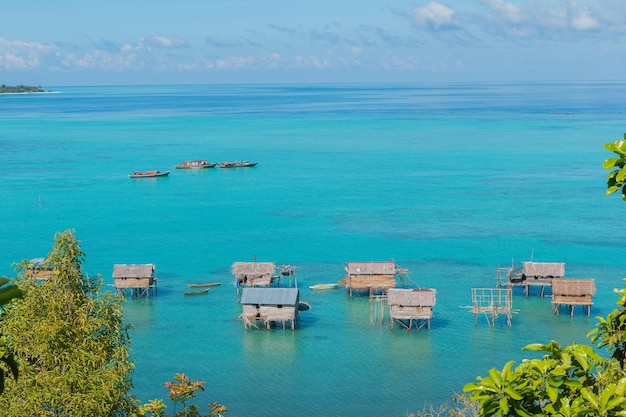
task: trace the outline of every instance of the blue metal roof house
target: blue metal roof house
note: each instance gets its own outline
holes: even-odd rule
[[[251,326],[257,328],[261,325],[269,329],[272,324],[282,324],[283,329],[286,328],[287,321],[291,323],[291,329],[294,330],[299,316],[299,288],[245,287],[242,292],[241,301],[243,312],[239,317],[243,320],[246,331]]]

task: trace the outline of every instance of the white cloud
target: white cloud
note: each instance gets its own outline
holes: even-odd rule
[[[486,32],[506,37],[521,39],[531,39],[539,41],[552,40],[575,42],[590,31],[600,30],[602,26],[600,22],[600,16],[597,10],[573,0],[569,0],[558,2],[534,2],[526,1],[520,6],[501,0],[482,0],[483,5],[487,8],[486,13],[477,16],[480,28]],[[610,30],[607,24],[603,30]]]
[[[143,39],[143,45],[150,47],[163,48],[185,48],[189,46],[186,41],[182,38],[178,37],[169,37],[153,35],[147,38]]]
[[[424,6],[413,9],[412,14],[413,22],[419,27],[437,30],[444,30],[458,28],[458,23],[455,19],[455,11],[446,6],[436,2],[431,2]]]
[[[572,25],[575,29],[584,31],[589,30],[595,29],[599,26],[597,19],[593,17],[588,9],[580,9],[572,18]]]
[[[0,37],[0,68],[7,70],[26,70],[35,69],[39,67],[44,56],[48,54],[54,55],[55,47],[46,43],[38,42],[10,41]]]
[[[213,68],[224,70],[229,69],[244,69],[250,67],[252,67],[255,62],[256,61],[254,57],[234,56],[224,59],[218,59],[213,62]]]
[[[320,69],[327,68],[331,67],[331,61],[327,58],[319,58],[316,56],[297,56],[293,59],[291,67],[294,68],[311,68]]]
[[[515,23],[519,23],[525,19],[519,7],[511,3],[508,3],[502,0],[483,0],[483,3],[487,5],[491,10],[501,16],[501,18],[509,22]]]
[[[281,56],[280,54],[276,53],[271,53],[263,59],[264,64],[267,68],[271,68],[274,69],[279,67],[282,61]]]

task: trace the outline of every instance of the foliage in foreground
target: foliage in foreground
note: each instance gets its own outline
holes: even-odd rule
[[[4,314],[4,306],[10,303],[13,299],[22,298],[23,292],[15,285],[11,283],[5,276],[0,279],[0,309]],[[18,366],[10,349],[7,349],[5,336],[0,336],[0,363],[3,363],[16,380],[19,373]],[[3,367],[0,367],[0,394],[4,391],[5,381],[5,373]]]
[[[208,404],[211,409],[207,415],[201,415],[197,406],[193,405],[187,405],[187,401],[196,397],[197,391],[204,391],[204,382],[191,380],[183,374],[176,374],[173,381],[165,383],[165,387],[169,390],[169,397],[175,404],[174,413],[174,417],[214,417],[212,416],[222,417],[227,411],[226,407],[217,403]],[[166,407],[162,400],[158,399],[154,399],[140,407],[140,413],[143,416],[164,417],[168,416],[165,412]],[[182,406],[182,410],[176,413],[176,409],[179,405]]]
[[[621,189],[622,199],[626,201],[626,134],[624,134],[624,140],[620,140],[613,142],[604,144],[604,148],[612,152],[617,155],[617,157],[607,158],[603,163],[603,168],[607,170],[611,170],[607,177],[607,188],[606,195],[613,194]]]
[[[0,389],[4,386],[5,373],[12,373],[17,381],[6,385],[6,392],[0,396],[0,415],[21,416],[142,416],[165,417],[165,405],[162,400],[153,400],[142,406],[136,407],[137,400],[130,393],[133,364],[130,360],[129,326],[123,323],[122,299],[107,291],[101,291],[102,277],[90,278],[82,273],[83,253],[72,230],[55,234],[55,243],[42,268],[51,270],[51,275],[45,279],[37,279],[30,263],[25,261],[18,265],[18,277],[13,285],[7,278],[0,278],[0,305],[3,309],[0,319],[0,326],[3,336],[0,340]],[[174,405],[174,417],[202,417],[197,406],[187,404],[199,390],[204,391],[204,382],[192,381],[183,374],[177,374],[174,381],[164,384]],[[206,417],[213,416],[222,417],[228,410],[222,405],[213,402]],[[21,303],[11,303],[11,299],[24,297]],[[183,408],[176,412],[178,406]]]
[[[593,347],[574,343],[564,347],[553,341],[548,344],[533,344],[526,346],[525,350],[545,352],[543,358],[527,359],[514,368],[514,361],[509,362],[500,370],[492,368],[486,377],[478,377],[476,382],[467,384],[463,389],[470,394],[469,398],[480,405],[478,417],[505,416],[519,416],[523,417],[542,416],[577,417],[614,416],[626,416],[626,374],[623,369],[624,327],[626,312],[626,288],[614,291],[619,294],[618,307],[605,318],[598,317],[599,323],[588,335],[593,343],[597,342],[599,347],[605,347],[613,353],[613,358],[608,358],[596,352]]]
[[[83,275],[81,266],[84,256],[72,231],[55,234],[53,251],[47,256],[47,263],[53,273],[48,279],[38,282],[27,271],[27,263],[22,263],[18,268],[17,284],[26,293],[22,301],[8,305],[0,323],[9,350],[13,352],[19,364],[20,374],[18,380],[5,385],[5,394],[0,397],[0,410],[7,416],[106,416],[129,415],[134,409],[134,400],[130,394],[132,363],[130,359],[130,344],[127,325],[123,323],[121,300],[112,293],[100,290],[102,277],[91,278]]]

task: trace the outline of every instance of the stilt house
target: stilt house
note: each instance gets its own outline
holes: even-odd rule
[[[256,328],[260,325],[269,329],[272,324],[282,324],[283,330],[289,321],[291,325],[291,329],[294,330],[299,317],[299,289],[295,288],[254,288],[248,287],[243,289],[241,300],[243,311],[241,315],[246,330],[251,326]]]
[[[523,262],[522,267],[515,269],[511,268],[508,273],[508,284],[511,286],[523,286],[527,297],[529,294],[529,287],[533,286],[537,286],[541,288],[540,296],[544,295],[545,287],[551,287],[553,278],[563,278],[565,275],[565,263],[543,262]]]
[[[504,314],[506,318],[507,326],[511,327],[512,307],[512,290],[509,286],[508,288],[471,288],[473,306],[471,307],[474,314],[474,324],[477,325],[479,315],[483,314],[487,319],[490,326],[495,326],[495,321],[499,315]]]
[[[397,269],[394,261],[389,262],[347,262],[344,268],[347,274],[345,278],[345,286],[349,291],[351,297],[354,291],[362,293],[365,292],[369,294],[378,293],[385,293],[388,289],[397,287],[396,275],[400,273],[405,274],[406,270]]]
[[[572,316],[574,312],[574,306],[581,305],[586,311],[588,317],[590,314],[590,308],[593,303],[592,298],[596,291],[594,279],[568,279],[552,279],[552,302],[555,314],[559,314],[560,305],[568,306],[570,310]]]
[[[115,264],[113,270],[114,286],[117,293],[125,297],[129,293],[131,297],[140,297],[144,296],[148,297],[156,291],[156,279],[154,276],[155,264]]]
[[[430,323],[433,313],[433,307],[436,301],[436,289],[402,289],[392,288],[387,290],[387,299],[389,307],[390,317],[390,326],[392,329],[396,322],[405,329],[411,330],[414,326],[419,329],[425,325],[430,329]]]
[[[234,262],[231,267],[231,271],[235,278],[237,287],[270,287],[275,277],[275,272],[276,268],[274,262]]]

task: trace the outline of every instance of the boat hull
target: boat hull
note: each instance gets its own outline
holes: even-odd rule
[[[205,289],[197,291],[187,292],[184,293],[184,296],[195,296],[200,295],[207,294],[209,290],[208,288]]]
[[[309,286],[310,289],[313,290],[323,290],[334,289],[339,288],[339,284],[334,283],[332,284],[317,284]]]
[[[205,160],[197,160],[195,161],[185,161],[181,164],[175,165],[176,170],[177,169],[200,169],[213,168],[218,164],[216,163],[211,163]]]
[[[217,286],[221,285],[221,282],[215,282],[211,283],[206,283],[192,284],[188,284],[188,287],[191,288],[201,288]]]
[[[139,172],[137,171],[130,174],[129,175],[130,178],[147,178],[164,177],[169,175],[170,171],[153,171]]]
[[[240,168],[253,167],[257,165],[259,163],[255,162],[242,161],[238,162],[222,162],[218,163],[218,167],[221,168]]]

